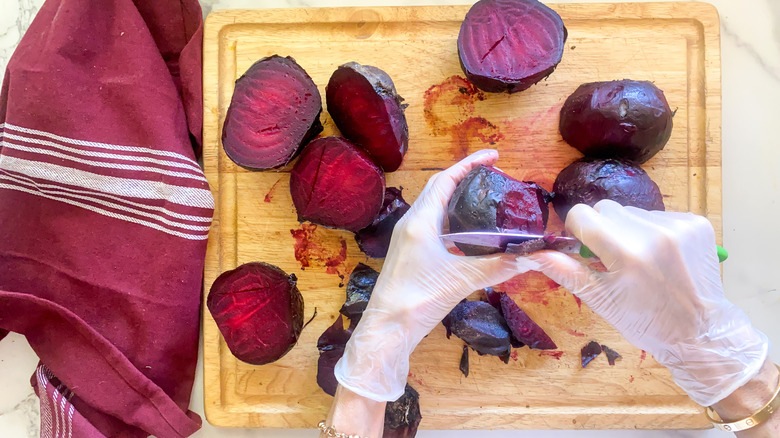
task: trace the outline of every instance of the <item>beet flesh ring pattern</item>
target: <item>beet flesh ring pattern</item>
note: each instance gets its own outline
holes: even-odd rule
[[[306,148],[292,170],[290,180],[291,197],[298,213],[298,219],[336,228],[340,228],[355,232],[371,224],[383,204],[385,188],[385,179],[382,170],[373,162],[369,156],[345,139],[337,137],[324,137],[311,142]]]
[[[461,66],[467,78],[480,89],[489,92],[507,92],[511,93],[523,91],[552,73],[561,60],[567,35],[567,31],[559,15],[553,10],[536,0],[482,0],[474,4],[467,14],[461,26],[458,38],[458,50]]]
[[[304,305],[303,298],[297,287],[295,275],[288,275],[277,267],[266,263],[252,262],[221,274],[212,285],[207,300],[207,306],[224,338],[229,349],[239,360],[255,365],[261,365],[273,362],[284,356],[296,343],[303,327],[303,315]]]
[[[510,231],[534,234],[543,234],[546,226],[549,212],[548,206],[549,194],[536,183],[519,181],[491,167],[480,165],[471,170],[458,186],[448,206],[448,217],[451,232],[484,231]],[[506,248],[496,248],[481,246],[457,244],[457,247],[467,255],[484,255],[502,251]]]
[[[303,147],[323,130],[319,117],[322,110],[322,102],[317,87],[307,73],[292,58],[275,55],[257,61],[236,81],[234,91],[223,126],[222,137],[223,148],[228,157],[237,164],[245,168],[263,170],[284,166],[298,154]]]
[[[631,206],[648,210],[664,211],[663,197],[658,187],[641,167],[628,161],[609,159],[598,159],[585,157],[574,162],[562,170],[556,178],[553,188],[554,193],[553,204],[555,210],[561,220],[565,221],[569,210],[575,205],[581,203],[591,206],[604,199],[610,199],[624,206]]]
[[[408,128],[404,112],[406,105],[402,104],[403,98],[397,94],[393,81],[384,71],[376,67],[350,62],[339,67],[332,75],[326,88],[327,109],[339,129],[344,136],[367,151],[387,173],[399,169],[408,147]]]
[[[565,101],[560,114],[559,130],[564,140],[587,156],[602,158],[617,158],[630,160],[642,164],[664,148],[670,137],[673,125],[673,113],[662,91],[650,82],[643,81],[621,80],[622,81],[599,82],[583,84]]]

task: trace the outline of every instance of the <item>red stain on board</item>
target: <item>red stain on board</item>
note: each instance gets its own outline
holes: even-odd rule
[[[347,257],[347,248],[345,240],[340,239],[340,248],[336,250],[326,247],[322,241],[322,237],[317,234],[317,225],[308,223],[302,223],[300,229],[291,229],[290,232],[295,241],[294,246],[294,252],[296,260],[300,263],[302,271],[308,267],[320,266],[325,267],[328,274],[343,275],[342,271],[343,265]]]
[[[540,303],[545,305],[549,305],[549,299],[552,291],[548,282],[549,279],[542,273],[532,271],[524,274],[519,275],[507,281],[496,286],[495,288],[511,295],[515,298],[527,303]]]
[[[642,350],[640,357],[640,359],[638,367],[641,367],[642,363],[646,358],[647,354],[645,350]]]
[[[420,385],[422,386],[424,385],[421,379],[418,379],[415,374],[414,374],[410,372],[408,374],[408,378],[412,379]]]
[[[264,198],[264,202],[269,203],[272,201],[276,187],[282,180],[282,178],[281,178],[275,182],[271,187],[267,193]]]
[[[460,160],[464,158],[470,154],[470,141],[476,139],[487,145],[494,145],[504,138],[496,125],[482,117],[471,117],[462,122],[452,126],[450,130],[453,139],[451,151],[454,158]]]
[[[629,379],[629,383],[633,383],[635,379],[633,375],[630,375]]]
[[[577,296],[573,294],[572,295],[576,302],[580,313],[581,313],[582,309],[582,300]]]
[[[584,337],[587,336],[583,333],[577,332],[576,330],[570,329],[565,330],[570,334],[577,337]]]
[[[564,352],[563,351],[553,350],[544,350],[539,352],[539,357],[547,356],[553,357],[557,360],[561,360],[560,359]]]
[[[510,358],[515,361],[518,361],[518,354],[516,350],[513,350],[510,355]]]

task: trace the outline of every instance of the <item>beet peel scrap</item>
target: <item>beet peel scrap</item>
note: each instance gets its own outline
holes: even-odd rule
[[[567,31],[559,15],[553,10],[536,0],[480,0],[471,7],[462,23],[458,38],[458,50],[461,66],[467,78],[480,89],[489,92],[507,92],[512,93],[524,90],[551,74],[561,60],[567,35]]]
[[[403,395],[396,401],[387,403],[385,413],[383,438],[412,438],[416,435],[418,427],[421,421],[422,417],[419,405],[419,393],[407,383]]]
[[[534,322],[523,310],[519,308],[513,299],[505,293],[500,293],[500,298],[501,312],[505,319],[510,329],[513,336],[520,342],[532,349],[545,350],[552,350],[557,349],[557,346],[539,325]]]
[[[325,393],[334,396],[338,385],[334,371],[335,366],[344,353],[345,347],[352,334],[353,327],[351,326],[347,329],[344,328],[344,321],[340,314],[332,325],[325,330],[318,340],[317,347],[320,354],[318,360],[317,377],[317,383]]]
[[[376,270],[364,264],[360,263],[353,269],[346,287],[346,300],[340,310],[341,314],[353,320],[360,318],[367,306],[379,274]]]
[[[469,374],[469,351],[468,346],[464,343],[462,353],[459,365],[459,368],[462,374],[467,378]]]
[[[449,314],[448,320],[451,332],[460,338],[470,347],[482,355],[493,355],[508,360],[511,350],[510,333],[505,321],[498,310],[488,303],[480,301],[463,301],[454,307]]]
[[[586,368],[590,362],[598,356],[602,352],[602,348],[599,342],[591,341],[581,349],[581,362],[582,368]]]
[[[223,126],[222,145],[227,156],[237,164],[245,168],[263,170],[284,166],[295,157],[308,142],[323,130],[319,117],[322,110],[321,96],[311,77],[292,58],[275,55],[257,61],[236,81],[234,91]]]
[[[618,352],[611,348],[607,346],[602,344],[601,347],[607,358],[608,362],[610,366],[614,366],[616,362],[617,359],[622,359],[622,357]]]
[[[369,226],[358,231],[355,235],[356,241],[361,251],[373,258],[383,258],[387,255],[393,231],[396,224],[411,207],[403,198],[401,189],[393,187],[386,187],[382,208]]]
[[[233,270],[222,273],[213,283],[207,298],[207,306],[224,338],[229,349],[239,360],[255,365],[261,365],[273,362],[284,356],[296,343],[303,327],[303,315],[304,305],[303,298],[296,285],[297,280],[294,274],[288,275],[277,267],[266,263],[252,262],[240,266]]]

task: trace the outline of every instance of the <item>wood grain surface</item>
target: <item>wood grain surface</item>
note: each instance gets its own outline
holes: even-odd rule
[[[279,362],[254,367],[236,360],[227,349],[209,312],[204,311],[205,403],[207,419],[214,425],[279,428],[312,428],[325,416],[332,399],[316,386],[317,338],[335,318],[346,293],[342,285],[356,264],[363,261],[380,270],[382,260],[368,260],[358,249],[351,233],[299,224],[289,194],[288,169],[256,173],[239,168],[226,157],[220,145],[221,127],[237,78],[256,60],[274,54],[293,56],[314,80],[323,96],[326,83],[338,65],[350,61],[378,66],[388,72],[406,101],[410,135],[409,151],[400,170],[387,176],[388,185],[403,186],[406,199],[413,202],[429,177],[469,153],[489,146],[500,150],[499,168],[520,179],[536,181],[549,190],[558,171],[580,155],[562,141],[557,129],[560,108],[566,97],[584,82],[627,78],[654,81],[676,111],[672,136],[665,149],[643,166],[660,187],[668,210],[706,214],[721,237],[721,108],[719,19],[716,9],[706,3],[589,4],[550,5],[561,14],[569,32],[562,63],[548,79],[519,94],[482,94],[469,89],[458,64],[456,37],[467,6],[258,10],[227,10],[210,13],[204,28],[204,165],[217,205],[209,243],[204,284],[206,293],[219,273],[250,261],[266,261],[298,276],[307,320],[317,308],[317,317],[304,330],[296,347]],[[471,374],[465,379],[458,370],[462,341],[446,339],[440,325],[422,342],[412,356],[409,382],[421,393],[422,429],[455,429],[708,428],[702,412],[671,380],[668,371],[630,344],[565,290],[540,275],[531,272],[496,288],[508,292],[551,336],[560,348],[554,353],[519,348],[507,365],[494,357],[471,356]],[[620,351],[624,359],[609,367],[603,354],[582,370],[579,349],[592,339]],[[330,117],[323,111],[324,136],[338,133]],[[562,223],[551,210],[550,231],[562,230]],[[297,243],[304,258],[294,256]]]

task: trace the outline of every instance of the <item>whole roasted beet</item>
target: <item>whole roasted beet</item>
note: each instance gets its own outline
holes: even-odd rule
[[[673,114],[662,91],[648,81],[621,80],[617,81],[586,83],[580,86],[566,101],[561,109],[559,129],[564,140],[587,156],[602,158],[619,158],[644,163],[662,149],[670,138],[673,124]]]
[[[549,212],[548,208],[549,194],[536,183],[519,181],[494,168],[481,165],[471,170],[458,186],[450,201],[448,208],[449,227],[451,232],[482,231],[511,231],[535,234],[543,234],[545,229]],[[460,244],[456,246],[467,255],[484,255],[502,251],[506,248],[499,248]]]
[[[308,145],[292,170],[290,178],[290,186],[291,196],[298,213],[298,219],[332,227],[345,229],[355,232],[371,224],[382,206],[385,189],[385,179],[382,171],[366,153],[357,148],[345,139],[337,137],[327,137],[317,139]]]
[[[385,413],[383,438],[412,438],[416,436],[417,430],[422,417],[419,405],[419,393],[413,388],[407,384],[403,395],[396,401],[387,403]]]
[[[481,301],[463,301],[454,307],[449,314],[448,322],[451,332],[463,340],[470,347],[482,355],[487,354],[501,357],[504,361],[508,360],[511,349],[509,329],[504,318],[499,311],[488,303]]]
[[[353,269],[346,287],[346,300],[339,312],[350,319],[359,319],[366,308],[377,280],[379,273],[369,266],[360,263]]]
[[[461,66],[468,79],[479,88],[489,92],[507,92],[512,93],[524,90],[552,73],[561,60],[567,35],[567,31],[559,15],[553,10],[536,0],[480,0],[472,6],[462,23],[458,38],[458,50]]]
[[[628,161],[609,159],[598,159],[585,157],[574,162],[562,170],[556,178],[553,188],[554,193],[553,204],[555,211],[564,222],[568,212],[574,205],[581,203],[593,206],[599,201],[605,199],[610,199],[624,206],[632,206],[649,210],[664,210],[663,197],[658,187],[641,167]]]
[[[222,134],[222,145],[228,157],[238,165],[252,169],[268,169],[283,166],[295,157],[303,146],[323,130],[319,117],[322,110],[322,102],[317,87],[307,73],[291,58],[274,55],[257,61],[236,81],[233,95],[224,122]]]
[[[403,198],[401,190],[394,187],[386,187],[383,205],[378,215],[369,226],[359,231],[355,234],[355,238],[361,251],[373,258],[382,258],[386,256],[388,251],[393,231],[396,224],[411,207]]]
[[[408,146],[408,128],[404,112],[406,105],[402,104],[404,99],[397,94],[393,81],[386,72],[376,67],[350,62],[339,67],[332,75],[326,88],[326,99],[328,112],[343,135],[367,151],[386,172],[395,171],[400,166]]]
[[[239,360],[255,365],[261,365],[273,362],[284,356],[296,343],[303,327],[303,315],[304,305],[303,298],[296,285],[297,280],[294,274],[288,275],[277,267],[266,263],[252,262],[240,266],[233,270],[224,272],[214,281],[207,299],[207,306],[212,315],[230,350]]]

